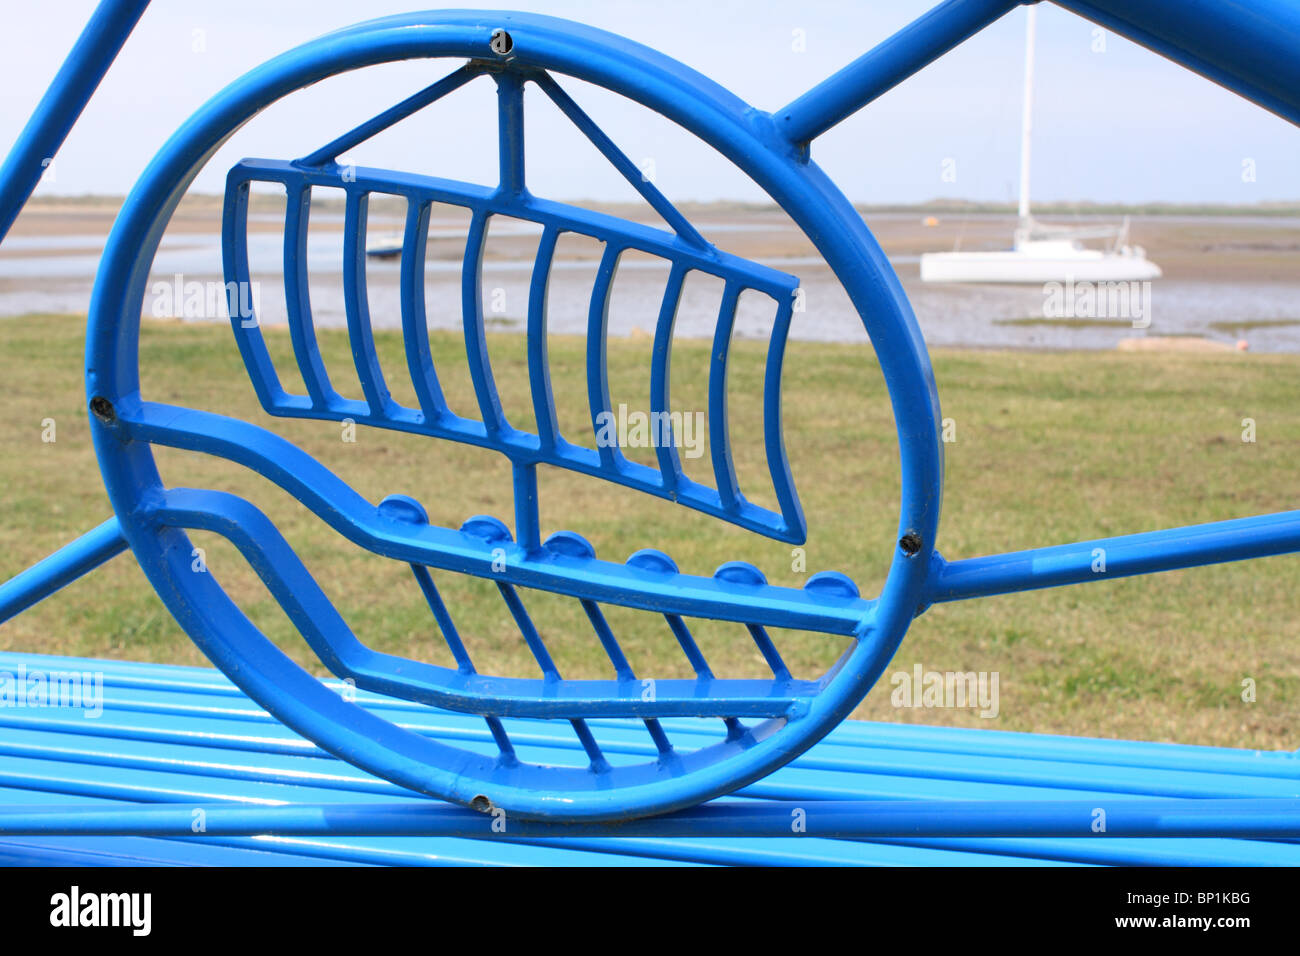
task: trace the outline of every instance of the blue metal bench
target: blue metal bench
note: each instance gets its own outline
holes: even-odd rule
[[[1300,843],[1248,838],[1288,828],[1300,777],[1297,754],[847,721],[791,764],[721,801],[639,824],[540,825],[486,815],[429,801],[336,759],[283,726],[212,669],[0,653],[0,671],[91,669],[104,673],[104,712],[92,721],[70,710],[0,710],[0,861],[260,864],[573,864],[1098,865],[1298,865]],[[489,753],[495,745],[480,719],[360,692],[358,703],[390,719]],[[516,741],[522,756],[574,766],[585,764],[585,753],[564,725],[531,719],[521,725]],[[635,729],[609,728],[609,747],[621,753],[653,754],[653,743]],[[706,720],[675,718],[664,722],[675,740],[710,734]],[[1272,806],[1272,820],[1240,811],[1250,803]],[[1106,834],[1088,828],[1099,807],[1107,809]]]
[[[782,110],[769,114],[751,107],[689,68],[627,40],[562,20],[514,13],[424,12],[372,21],[319,38],[267,63],[226,88],[174,133],[120,210],[101,262],[88,321],[86,387],[96,453],[116,517],[0,588],[1,621],[129,547],[163,601],[201,649],[236,685],[193,670],[113,667],[115,735],[61,749],[57,716],[28,725],[30,753],[57,763],[10,788],[49,796],[50,804],[0,811],[0,833],[183,835],[177,813],[162,813],[167,774],[221,778],[220,799],[247,804],[262,787],[279,788],[275,812],[195,806],[224,855],[259,845],[236,834],[340,835],[346,830],[492,836],[491,823],[508,816],[512,833],[568,840],[617,827],[641,840],[704,833],[741,839],[817,833],[864,839],[928,833],[919,844],[870,844],[883,858],[965,851],[1021,858],[1092,859],[1088,851],[1047,849],[1090,826],[1101,793],[1109,800],[1106,830],[1120,859],[1123,839],[1168,835],[1167,859],[1288,859],[1289,846],[1244,839],[1300,836],[1294,758],[1197,749],[1070,743],[1079,763],[1105,768],[1112,790],[1069,782],[1070,763],[1028,756],[1038,744],[1018,736],[889,729],[842,724],[895,654],[911,620],[934,603],[1300,550],[1300,511],[950,562],[936,550],[943,475],[941,419],[930,361],[902,288],[862,219],[809,157],[820,134],[1018,4],[1011,0],[949,0]],[[564,90],[569,77],[624,95],[671,120],[725,156],[762,188],[810,238],[863,317],[890,393],[903,473],[898,530],[889,543],[890,574],[873,600],[844,573],[824,572],[799,589],[770,585],[753,564],[725,562],[712,576],[682,573],[669,555],[642,544],[624,561],[600,557],[578,531],[545,536],[537,490],[538,465],[566,469],[662,498],[774,540],[800,544],[808,532],[783,444],[781,370],[798,278],[727,253],[701,236]],[[431,524],[421,503],[396,492],[375,505],[324,465],[267,428],[149,399],[136,356],[145,280],[164,229],[188,184],[244,121],[331,74],[406,59],[455,62],[442,79],[299,158],[247,158],[229,170],[223,222],[223,263],[229,290],[250,283],[246,217],[252,184],[272,184],[286,192],[284,273],[297,380],[281,380],[264,343],[257,317],[233,290],[230,326],[255,392],[267,414],[400,431],[492,450],[510,461],[514,528],[493,516],[468,516],[457,528]],[[556,242],[570,232],[604,245],[592,293],[586,342],[588,408],[597,431],[611,409],[607,362],[609,287],[626,252],[656,257],[668,270],[650,365],[649,410],[671,412],[669,344],[685,278],[703,272],[724,284],[707,377],[712,483],[689,479],[670,438],[656,446],[656,465],[632,462],[614,442],[589,447],[564,435],[556,420],[546,351],[546,291]],[[277,530],[251,502],[221,491],[167,487],[152,457],[154,446],[186,449],[236,462],[287,491],[352,545],[408,566],[455,660],[454,668],[378,653],[353,632]],[[1061,3],[1300,122],[1300,16],[1292,5],[1260,2],[1252,19],[1227,4],[1197,3],[1195,17],[1171,1]],[[343,167],[339,155],[470,82],[497,87],[500,178],[493,188],[412,171]],[[532,195],[524,179],[523,97],[525,86],[551,101],[667,224],[664,230]],[[536,432],[509,421],[498,399],[482,316],[481,256],[493,215],[529,221],[542,229],[528,296],[528,372]],[[0,186],[0,239],[39,177],[40,159],[53,155],[146,4],[105,0],[6,164]],[[469,211],[462,273],[464,335],[478,418],[454,414],[430,352],[422,281],[430,204],[443,202]],[[764,372],[763,443],[775,510],[751,503],[738,481],[727,427],[728,360],[738,298],[749,290],[770,299],[775,314]],[[344,300],[361,400],[341,397],[327,375],[316,341],[304,255],[313,187],[345,191]],[[377,360],[366,303],[364,251],[370,197],[396,198],[407,209],[400,257],[406,369],[418,404],[396,401]],[[210,574],[194,574],[188,530],[224,535],[242,554],[328,670],[359,690],[358,700],[315,678],[266,639]],[[461,574],[492,580],[532,654],[539,676],[480,674],[460,638],[434,574]],[[529,595],[559,594],[580,604],[614,675],[589,681],[562,676],[528,611]],[[197,735],[227,721],[285,724],[251,748],[257,760],[238,771],[217,772],[193,753],[193,738],[169,738],[157,718],[191,694]],[[696,675],[688,680],[632,672],[602,606],[615,605],[662,618]],[[691,634],[695,620],[741,624],[771,670],[770,679],[731,679],[712,670]],[[791,676],[769,630],[783,627],[853,638],[843,657],[816,681]],[[870,768],[924,764],[928,747],[1005,762],[1005,778],[903,772],[911,790],[890,790]],[[702,802],[733,793],[822,805],[791,831],[793,805]],[[345,818],[315,805],[338,793],[377,793]],[[74,781],[77,766],[113,767],[121,786]],[[1169,786],[1145,789],[1133,778],[1164,764]],[[140,799],[141,805],[96,815],[94,801]],[[238,700],[238,716],[205,710],[212,699]],[[1219,834],[1215,849],[1196,850],[1183,839]],[[148,844],[162,857],[210,850]],[[222,749],[251,747],[244,735],[220,736]],[[828,860],[860,844],[820,844]],[[817,784],[816,773],[844,774],[842,785]],[[894,812],[872,801],[911,798]],[[1106,572],[1098,574],[1096,548],[1107,552]]]

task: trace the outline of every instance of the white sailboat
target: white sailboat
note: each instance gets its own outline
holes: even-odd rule
[[[1052,281],[1130,281],[1161,277],[1161,268],[1146,258],[1145,250],[1128,242],[1129,223],[1127,216],[1120,227],[1081,228],[1040,224],[1030,214],[1029,195],[1036,7],[1028,7],[1019,191],[1019,221],[1011,250],[929,253],[920,257],[920,278],[927,282],[1042,283]],[[1103,249],[1083,246],[1083,239],[1109,239],[1111,244]]]

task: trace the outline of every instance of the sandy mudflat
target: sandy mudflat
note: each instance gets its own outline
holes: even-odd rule
[[[1141,215],[1132,218],[1131,236],[1165,272],[1152,286],[1150,327],[1136,334],[1193,336],[1229,343],[1245,337],[1253,351],[1300,351],[1300,216],[1266,215],[1246,210],[1222,215]],[[1113,317],[1057,322],[1044,315],[1044,290],[1039,286],[925,285],[918,280],[918,256],[929,251],[1007,248],[1015,222],[1010,214],[959,211],[936,213],[937,225],[923,224],[930,211],[865,212],[865,219],[896,270],[930,345],[1030,348],[1112,348],[1135,331]],[[19,219],[0,253],[0,316],[43,311],[77,312],[86,310],[99,254],[117,210],[117,200],[35,200]],[[864,341],[863,323],[809,241],[780,210],[715,204],[688,209],[692,222],[719,247],[797,276],[806,292],[806,312],[797,316],[791,334],[798,339]],[[188,196],[171,222],[153,269],[157,281],[220,282],[220,197]],[[490,230],[484,265],[485,308],[493,329],[519,329],[526,311],[527,286],[539,233],[523,224],[499,219]],[[455,326],[467,215],[453,207],[436,207],[431,224],[426,287],[431,327]],[[342,205],[324,202],[313,209],[308,254],[315,319],[322,325],[344,324],[341,284]],[[548,294],[553,330],[585,332],[592,280],[601,245],[569,236],[560,242]],[[610,334],[627,335],[653,325],[667,274],[663,263],[629,254],[621,263],[610,316]],[[259,195],[250,216],[250,256],[265,293],[261,319],[271,324],[284,320],[280,254],[283,202]],[[368,275],[372,321],[380,327],[400,324],[396,261],[371,260]],[[715,323],[716,297],[704,282],[698,290],[689,287],[678,318],[679,335],[709,336]],[[770,325],[769,304],[742,300],[737,335],[763,336]],[[396,203],[375,200],[370,215],[371,234],[400,232],[403,211]],[[1041,216],[1047,223],[1117,224],[1119,217],[1066,214]],[[222,316],[186,315],[193,320]],[[616,215],[629,210],[603,207]]]

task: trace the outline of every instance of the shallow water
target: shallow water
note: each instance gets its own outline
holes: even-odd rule
[[[1231,343],[1244,337],[1254,351],[1300,351],[1300,281],[1217,281],[1165,277],[1151,284],[1149,328],[1135,328],[1114,320],[1099,326],[1057,324],[1006,324],[1044,315],[1045,291],[1040,286],[936,285],[919,282],[916,254],[891,256],[929,346],[1110,349],[1125,337],[1148,335],[1198,335]],[[87,311],[103,236],[79,234],[9,237],[0,256],[0,317],[37,312],[75,313]],[[824,263],[807,256],[764,259],[767,264],[800,277],[806,310],[796,314],[790,335],[799,340],[864,341],[863,323]],[[146,295],[144,314],[161,316],[185,311],[167,306],[178,275],[183,283],[219,283],[220,246],[215,236],[167,235],[159,249],[150,283],[166,293]],[[609,334],[620,337],[653,327],[667,272],[659,263],[632,260],[619,267],[609,315]],[[344,326],[340,233],[320,230],[309,235],[308,256],[313,313],[321,326]],[[594,260],[556,261],[548,289],[548,323],[553,332],[586,334]],[[522,328],[532,259],[484,262],[483,281],[490,329]],[[260,282],[259,318],[269,326],[285,320],[280,235],[254,232],[248,237],[253,276]],[[426,268],[426,300],[430,328],[460,328],[461,264],[458,256],[448,260],[429,259]],[[370,259],[367,268],[371,321],[378,328],[399,326],[398,261]],[[677,333],[689,337],[712,337],[720,290],[689,281],[677,317]],[[742,297],[735,334],[755,338],[767,334],[775,307],[770,299],[755,295]],[[1243,330],[1214,327],[1214,323],[1293,320],[1290,324]],[[711,224],[707,232],[754,232],[768,227],[744,222]],[[396,231],[401,222],[373,219],[374,232]],[[461,235],[459,229],[434,226],[434,239]],[[196,320],[223,320],[209,310],[184,316]],[[1229,220],[1187,218],[1192,225],[1223,224]],[[1265,219],[1266,226],[1287,228],[1288,220]],[[1232,222],[1251,224],[1249,217],[1232,217]]]

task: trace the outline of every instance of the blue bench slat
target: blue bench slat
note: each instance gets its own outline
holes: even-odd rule
[[[129,800],[343,802],[423,799],[327,756],[270,718],[213,669],[0,652],[0,670],[87,670],[104,675],[106,711],[97,719],[71,709],[0,708],[0,803]],[[1030,799],[1084,797],[1101,801],[1117,795],[1300,796],[1295,754],[847,721],[804,757],[740,792],[743,797],[788,799]],[[436,838],[276,838],[205,838],[201,843],[109,836],[92,840],[0,840],[0,860],[39,859],[44,846],[51,862],[83,857],[188,862],[245,853],[251,862],[286,859],[371,863],[559,864],[563,862],[792,863],[979,865],[1042,863],[1300,864],[1300,845],[1280,842],[1210,839],[894,839],[865,842],[812,839],[609,839],[506,842]],[[479,719],[361,693],[357,699],[424,733],[451,735],[491,753],[491,737]],[[581,744],[561,722],[511,720],[522,757],[581,763]],[[654,746],[640,728],[597,719],[590,722],[608,751],[644,755]],[[717,738],[717,721],[670,719],[664,724],[681,747]]]

